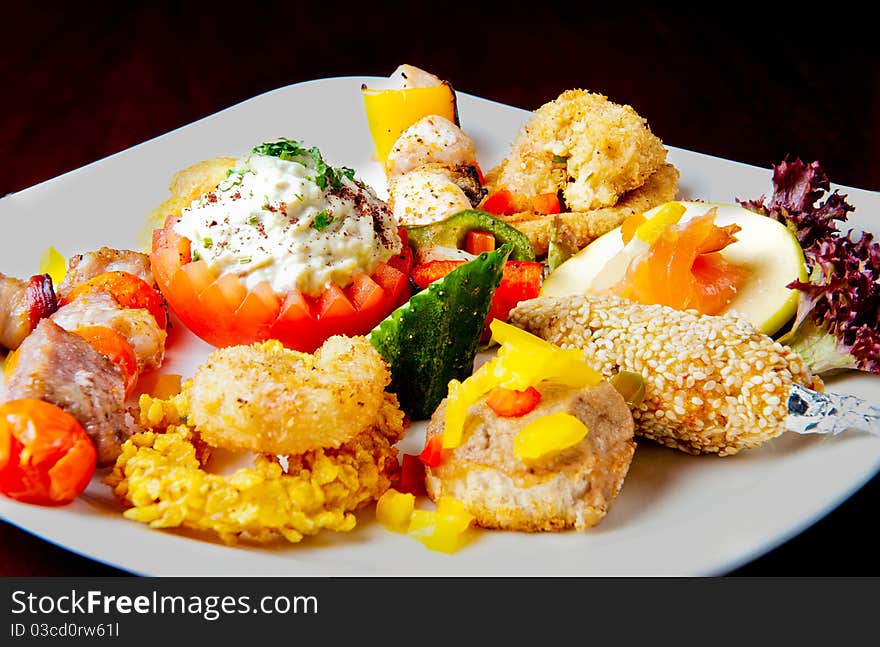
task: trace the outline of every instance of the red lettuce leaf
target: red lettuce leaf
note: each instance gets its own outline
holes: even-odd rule
[[[774,192],[770,200],[737,201],[745,208],[779,220],[793,231],[803,247],[809,273],[808,282],[795,281],[787,286],[800,291],[798,310],[793,327],[779,340],[798,350],[816,373],[852,367],[880,375],[880,246],[869,232],[861,232],[857,238],[852,230],[844,234],[838,229],[837,222],[844,222],[854,209],[838,191],[829,193],[830,183],[817,161],[808,165],[797,159],[787,158],[773,169]]]

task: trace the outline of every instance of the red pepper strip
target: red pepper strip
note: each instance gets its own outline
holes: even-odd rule
[[[402,493],[408,493],[417,496],[422,496],[426,495],[425,482],[425,464],[420,460],[418,456],[410,454],[403,454],[400,475],[399,479],[394,488]]]
[[[425,466],[432,467],[436,467],[441,463],[443,458],[442,439],[442,435],[433,435],[427,442],[425,446],[418,458]]]
[[[520,417],[535,409],[541,399],[541,394],[533,386],[523,390],[516,390],[499,387],[495,387],[488,393],[486,404],[500,417]]]
[[[509,191],[505,189],[499,189],[487,197],[482,206],[483,210],[496,215],[511,215],[516,212],[513,202],[513,194]]]

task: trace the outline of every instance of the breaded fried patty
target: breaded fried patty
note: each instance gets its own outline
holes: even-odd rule
[[[443,495],[460,499],[481,527],[535,532],[569,529],[585,530],[601,521],[621,487],[635,451],[633,418],[623,398],[607,381],[595,386],[581,389],[545,383],[537,387],[543,396],[539,407],[520,418],[503,418],[496,415],[483,400],[469,408],[463,443],[451,451],[437,467],[427,468],[426,485],[429,496],[436,501]],[[529,462],[514,454],[514,439],[521,430],[536,419],[556,412],[567,412],[581,420],[590,431],[578,444]],[[445,400],[432,416],[427,429],[428,437],[442,433],[445,417]]]
[[[561,191],[567,208],[572,211],[587,211],[614,205],[622,195],[641,186],[666,160],[667,152],[660,139],[652,133],[646,121],[632,107],[614,103],[605,96],[579,89],[565,91],[556,99],[541,106],[518,133],[511,150],[496,174],[498,185],[516,194],[530,196]]]
[[[642,213],[677,197],[679,172],[672,164],[664,164],[639,187],[622,196],[615,205],[589,211],[575,212],[565,212],[558,215],[562,224],[572,235],[578,247],[583,248],[598,237],[619,226],[627,217]],[[532,211],[522,211],[509,216],[498,216],[526,234],[537,256],[546,254],[554,227],[554,216],[538,214]]]
[[[229,449],[293,456],[316,448],[332,448],[348,441],[386,416],[386,407],[397,408],[396,397],[384,391],[390,380],[390,373],[383,359],[365,337],[332,336],[313,354],[293,351],[272,340],[247,346],[233,346],[215,350],[184,387],[190,403],[189,420],[208,444]]]

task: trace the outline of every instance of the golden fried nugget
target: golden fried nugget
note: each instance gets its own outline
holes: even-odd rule
[[[572,233],[578,248],[582,248],[600,236],[617,227],[629,216],[641,213],[675,198],[677,196],[679,172],[672,164],[665,164],[640,187],[624,195],[614,206],[584,212],[568,212],[550,215],[539,214],[532,211],[522,211],[509,216],[498,216],[527,235],[536,254],[540,256],[547,252],[554,225],[554,219],[558,216],[566,229]]]

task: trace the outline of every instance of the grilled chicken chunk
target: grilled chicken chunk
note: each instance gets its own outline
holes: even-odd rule
[[[67,273],[58,288],[59,297],[63,298],[73,287],[102,273],[114,271],[124,271],[139,277],[152,286],[155,284],[148,255],[130,250],[118,250],[102,246],[99,250],[73,256],[69,259]]]
[[[125,384],[121,369],[77,335],[66,331],[48,319],[43,319],[19,346],[19,359],[6,384],[5,395],[7,400],[30,398],[40,399],[60,407],[75,417],[83,426],[95,444],[100,467],[112,464],[120,453],[121,444],[134,430],[134,421],[125,413]]]
[[[0,346],[9,349],[16,349],[31,330],[30,319],[28,311],[26,294],[27,282],[16,278],[0,274]]]
[[[57,302],[51,279],[46,275],[36,275],[27,281],[6,276],[0,272],[0,348],[15,350],[40,319],[51,314],[57,308]]]
[[[51,317],[54,322],[66,330],[72,330],[85,326],[105,326],[114,330],[127,339],[133,347],[138,363],[139,373],[160,367],[163,359],[167,332],[161,329],[152,314],[145,309],[122,307],[111,295],[104,293],[85,293],[58,309]]]

